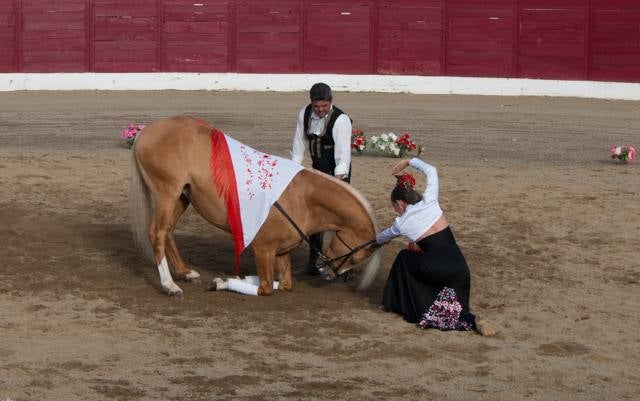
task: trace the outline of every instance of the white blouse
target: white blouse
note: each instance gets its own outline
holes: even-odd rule
[[[334,142],[334,154],[336,165],[334,171],[334,175],[344,175],[349,173],[349,169],[351,162],[351,141],[352,127],[350,117],[346,114],[341,114],[335,121],[332,134]],[[294,136],[291,152],[291,159],[300,164],[302,163],[307,145],[306,138],[304,131],[304,117],[306,106],[299,110],[296,129]],[[329,114],[322,118],[319,117],[312,111],[309,124],[309,131],[317,135],[324,134],[323,130],[327,121]]]
[[[421,201],[415,204],[408,204],[403,214],[396,218],[393,225],[379,233],[377,239],[377,243],[385,243],[398,236],[405,236],[414,241],[424,234],[444,214],[439,205],[438,196],[439,188],[437,172],[436,168],[417,158],[411,158],[409,165],[422,172],[427,178],[427,185]]]

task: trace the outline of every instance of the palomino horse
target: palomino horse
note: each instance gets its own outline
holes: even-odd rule
[[[180,217],[191,203],[201,216],[216,227],[230,231],[225,200],[216,184],[210,166],[217,155],[212,153],[212,127],[199,120],[188,117],[171,117],[149,125],[137,136],[132,154],[129,205],[132,230],[136,241],[157,265],[162,288],[170,295],[182,295],[182,290],[172,279],[193,280],[200,276],[196,271],[186,266],[180,255],[172,234]],[[250,244],[254,252],[257,273],[260,279],[259,295],[271,295],[275,272],[279,273],[280,289],[290,290],[292,286],[290,252],[302,242],[303,236],[325,231],[336,232],[322,258],[334,273],[342,273],[371,256],[362,279],[369,285],[379,266],[380,257],[375,245],[369,246],[376,239],[376,229],[369,204],[355,189],[335,178],[309,169],[303,169],[295,175],[278,200],[283,212],[272,206],[265,221]],[[169,269],[169,263],[173,268],[173,277]]]

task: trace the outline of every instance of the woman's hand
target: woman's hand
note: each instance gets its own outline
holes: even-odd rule
[[[399,162],[392,168],[391,173],[393,175],[394,175],[405,169],[408,166],[411,159],[406,158],[408,159],[404,159]]]

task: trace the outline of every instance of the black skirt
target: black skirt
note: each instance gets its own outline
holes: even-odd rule
[[[402,315],[407,322],[417,323],[438,298],[439,294],[447,287],[454,290],[462,309],[460,319],[468,327],[475,328],[475,316],[469,312],[470,278],[470,273],[465,259],[455,240],[452,231],[448,228],[421,240],[418,244],[422,252],[405,249],[399,252],[390,271],[384,291],[382,304],[387,310]]]

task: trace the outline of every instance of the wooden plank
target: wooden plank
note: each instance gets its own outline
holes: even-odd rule
[[[584,9],[588,6],[589,2],[594,0],[518,0],[520,8],[526,9],[552,10],[557,9]]]
[[[167,57],[167,61],[175,61],[176,59],[183,58],[204,59],[219,58],[227,55],[227,49],[225,45],[211,46],[210,43],[197,43],[199,44],[177,42],[166,45],[170,51]]]
[[[443,29],[442,12],[442,7],[395,7],[388,5],[380,8],[379,25],[380,29],[391,29],[413,31],[439,31]]]
[[[413,31],[399,30],[381,30],[378,35],[381,42],[381,47],[388,46],[413,47],[416,51],[420,51],[420,46],[425,45],[431,47],[436,46],[439,48],[441,45],[441,41],[440,32],[436,31],[435,33],[428,32],[419,34]]]
[[[428,7],[443,8],[447,0],[378,0],[377,2],[381,7]]]
[[[410,61],[400,60],[382,60],[379,62],[378,73],[381,74],[428,75],[440,75],[441,65],[440,60],[434,61]]]
[[[125,16],[138,17],[155,17],[157,8],[157,0],[138,0],[134,1],[122,0],[93,0],[93,6],[94,18],[99,17]]]
[[[584,67],[584,59],[581,57],[574,58],[542,57],[538,56],[532,57],[524,55],[520,57],[521,61],[521,77],[528,78],[559,79],[585,79],[586,75]]]
[[[597,55],[614,55],[636,54],[640,54],[640,42],[633,40],[629,41],[610,43],[595,43],[593,46],[593,53],[594,57]]]
[[[300,6],[300,2],[290,3],[273,2],[247,3],[242,2],[237,4],[236,13],[236,20],[238,25],[237,32],[293,32],[297,33],[301,32]]]
[[[203,22],[181,21],[169,21],[165,19],[165,22],[163,26],[163,32],[169,35],[188,33],[196,34],[206,36],[209,34],[227,34],[229,26],[227,22]]]
[[[155,41],[125,40],[119,41],[98,41],[94,42],[94,70],[101,72],[119,72],[123,71],[140,72],[150,72],[156,70],[156,58],[157,44]]]
[[[595,80],[606,81],[635,82],[640,82],[640,67],[636,66],[631,66],[615,67],[609,66],[603,67],[595,65],[592,68],[592,72],[591,79]]]
[[[619,54],[600,54],[594,55],[594,64],[598,65],[607,66],[635,66],[640,67],[640,53],[636,52],[635,53]]]
[[[293,57],[297,54],[298,43],[296,34],[267,32],[268,33],[250,33],[238,34],[238,42],[237,46],[239,55],[248,54],[253,54],[257,56],[264,55],[268,55],[272,56],[277,55]]]
[[[513,4],[513,0],[483,0],[479,2],[476,0],[446,0],[446,4],[450,7],[465,8],[472,10],[476,9],[479,7],[491,7],[510,8]]]
[[[37,73],[82,72],[84,67],[84,62],[70,61],[44,61],[47,57],[47,55],[35,55],[32,57],[26,57],[22,62],[21,72],[32,73]]]
[[[229,1],[209,1],[179,0],[164,0],[163,4],[165,11],[165,15],[174,20],[180,19],[183,15],[186,18],[198,18],[202,16],[207,20],[211,20],[211,17],[222,16],[226,19],[226,15],[228,11]]]
[[[640,2],[637,0],[590,0],[590,3],[593,8],[599,10],[608,10],[631,11],[640,11]]]
[[[84,12],[80,13],[23,13],[23,24],[22,28],[23,32],[33,31],[54,30],[85,30]]]
[[[74,12],[83,13],[86,7],[86,0],[20,0],[21,4],[21,13],[30,13],[55,15],[57,13]]]

